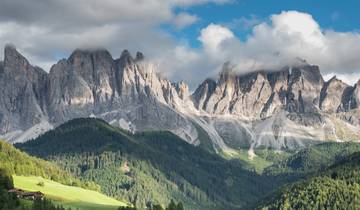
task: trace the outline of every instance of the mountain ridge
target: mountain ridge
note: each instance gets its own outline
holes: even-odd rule
[[[135,58],[126,50],[115,60],[106,49],[92,50],[75,50],[67,59],[63,59],[52,66],[49,74],[37,67],[32,66],[13,46],[6,46],[4,62],[0,65],[0,84],[3,84],[4,90],[0,97],[0,112],[1,137],[13,142],[21,142],[32,138],[72,118],[95,116],[115,125],[133,132],[151,130],[169,130],[189,143],[196,145],[201,144],[197,125],[207,132],[215,150],[231,152],[240,148],[229,147],[229,141],[236,140],[251,151],[253,148],[264,147],[275,149],[298,149],[317,142],[330,140],[341,141],[358,139],[360,133],[357,129],[360,123],[360,112],[357,112],[360,102],[359,82],[352,87],[335,78],[325,82],[318,66],[308,64],[304,61],[292,66],[286,66],[277,71],[267,71],[263,70],[240,75],[233,71],[229,62],[225,64],[217,79],[207,79],[191,94],[185,82],[173,83],[158,74],[156,65],[147,61],[142,53],[137,52]]]

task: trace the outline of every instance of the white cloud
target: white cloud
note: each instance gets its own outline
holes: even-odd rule
[[[109,49],[114,57],[118,57],[123,49],[128,49],[133,52],[138,50],[153,58],[158,58],[178,47],[178,45],[166,31],[160,29],[160,25],[166,23],[181,28],[193,23],[197,20],[197,16],[179,12],[178,16],[174,12],[176,8],[182,9],[186,7],[208,3],[222,4],[228,0],[101,0],[58,0],[54,1],[22,0],[0,0],[0,48],[4,47],[6,43],[13,43],[31,62],[44,68],[48,71],[51,65],[57,61],[59,55],[67,56],[76,48],[94,48],[99,47]],[[3,58],[3,51],[0,50],[0,57]]]
[[[213,23],[201,30],[198,39],[202,45],[198,48],[192,48],[185,42],[178,42],[165,31],[161,30],[159,26],[164,23],[172,24],[179,28],[193,24],[198,18],[196,14],[180,13],[175,14],[175,8],[182,8],[211,2],[216,3],[225,3],[229,0],[153,0],[105,0],[100,2],[93,0],[60,0],[56,1],[20,0],[0,0],[0,49],[8,42],[14,43],[23,54],[33,63],[41,66],[48,70],[52,64],[56,62],[59,54],[67,56],[76,48],[102,47],[108,49],[115,57],[119,57],[122,50],[127,48],[133,53],[139,49],[149,58],[159,62],[161,71],[173,80],[186,80],[193,88],[206,77],[216,75],[225,61],[229,60],[237,64],[238,71],[244,72],[262,69],[272,69],[289,63],[298,57],[305,59],[310,63],[319,65],[326,75],[340,74],[344,81],[349,81],[353,82],[360,69],[360,34],[356,32],[338,32],[321,28],[311,15],[295,11],[288,11],[270,16],[268,20],[264,21],[249,22],[252,31],[244,41],[231,32],[236,29]]]
[[[308,14],[295,11],[289,11],[270,16],[270,21],[261,23],[253,27],[252,34],[243,42],[231,32],[230,29],[220,25],[211,24],[202,30],[199,39],[203,44],[203,57],[210,53],[217,56],[218,60],[223,62],[229,60],[237,64],[237,68],[239,72],[245,72],[262,69],[275,69],[295,61],[299,58],[304,59],[309,63],[319,65],[324,74],[339,73],[344,80],[353,82],[353,79],[345,79],[346,75],[355,75],[360,69],[360,61],[359,57],[360,53],[360,34],[356,32],[339,32],[322,29],[312,16]],[[219,69],[220,63],[213,63],[213,68]]]
[[[212,23],[205,28],[201,30],[201,33],[198,39],[201,41],[205,51],[211,55],[215,54],[216,53],[221,53],[222,49],[221,46],[226,40],[234,38],[234,34],[227,28],[223,26],[214,24]]]
[[[185,12],[182,12],[178,14],[173,18],[172,22],[175,26],[178,29],[182,29],[193,24],[199,20],[199,19],[196,15],[192,15]]]

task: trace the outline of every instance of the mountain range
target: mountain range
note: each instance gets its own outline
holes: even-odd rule
[[[360,81],[353,86],[349,85],[334,77],[325,82],[318,66],[311,65],[302,60],[277,70],[263,70],[242,74],[237,73],[230,63],[226,63],[216,79],[206,79],[192,93],[184,82],[173,83],[159,74],[157,65],[146,60],[143,54],[138,51],[133,58],[127,49],[123,51],[119,58],[114,59],[107,50],[75,50],[68,59],[63,59],[52,66],[49,72],[33,65],[12,46],[7,44],[4,53],[4,61],[0,63],[0,84],[2,88],[0,95],[0,137],[12,143],[23,142],[36,137],[48,130],[74,118],[85,117],[101,118],[111,124],[133,132],[141,131],[168,130],[180,137],[190,144],[197,145],[206,144],[199,136],[205,132],[215,151],[231,153],[240,149],[247,149],[252,156],[254,148],[269,148],[277,150],[297,150],[322,141],[354,141],[360,137],[360,87]]]

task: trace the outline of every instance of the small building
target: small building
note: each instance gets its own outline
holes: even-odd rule
[[[38,199],[42,200],[44,198],[44,194],[43,193],[39,191],[35,192],[25,191],[21,189],[13,188],[15,189],[11,189],[7,191],[10,193],[12,193],[16,194],[16,197],[21,199],[32,200],[38,200]]]

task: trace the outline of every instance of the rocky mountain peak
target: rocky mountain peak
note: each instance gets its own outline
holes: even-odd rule
[[[19,56],[20,54],[17,50],[15,45],[10,44],[6,44],[4,50],[4,57],[7,58],[5,57],[10,57]]]
[[[302,83],[305,80],[312,84],[317,85],[322,85],[324,82],[322,75],[321,75],[319,67],[315,65],[304,65],[300,66],[296,66],[290,67],[290,83],[297,83],[300,79]]]
[[[129,51],[127,50],[123,50],[119,59],[121,64],[124,66],[130,65],[134,64],[134,60]]]
[[[4,69],[6,70],[10,70],[15,71],[20,74],[18,71],[29,69],[28,68],[29,63],[26,58],[19,53],[13,45],[6,45],[5,49],[4,50],[4,66],[5,66],[9,67]],[[26,72],[21,72],[24,73]]]
[[[49,74],[37,67],[32,66],[14,47],[6,47],[4,62],[0,62],[0,84],[2,88],[0,95],[0,134],[31,132],[35,130],[47,129],[74,118],[96,116],[130,131],[157,130],[170,130],[190,143],[198,144],[198,134],[194,122],[205,130],[218,148],[227,148],[225,141],[231,137],[230,145],[236,141],[251,147],[266,146],[277,148],[304,147],[306,139],[325,139],[324,135],[318,132],[318,128],[324,125],[328,134],[332,126],[326,117],[331,115],[336,116],[360,106],[360,81],[354,86],[350,86],[335,78],[324,83],[319,67],[300,62],[296,65],[288,65],[276,71],[259,71],[240,74],[236,71],[236,66],[229,62],[225,63],[217,79],[205,79],[189,98],[189,87],[183,82],[173,83],[157,74],[157,65],[147,62],[138,62],[144,60],[144,55],[138,51],[134,59],[128,50],[124,50],[119,59],[114,60],[107,50],[75,50],[68,58],[60,61],[52,67]],[[347,121],[351,123],[360,122],[356,117],[350,116]]]
[[[219,74],[219,78],[218,82],[221,83],[226,83],[231,81],[235,79],[236,75],[236,71],[235,69],[236,67],[237,66],[228,61],[224,63],[222,69]]]
[[[181,81],[177,83],[175,83],[173,84],[177,92],[180,99],[184,100],[189,94],[189,88],[187,84],[185,82]]]
[[[198,87],[192,95],[192,97],[195,107],[200,110],[206,109],[207,103],[210,97],[214,92],[217,86],[217,82],[213,79],[208,78],[198,86]]]
[[[108,50],[98,48],[100,49],[78,49],[74,50],[70,56],[69,55],[69,60],[72,60],[81,57],[91,56],[95,56],[112,57]]]
[[[48,82],[48,75],[45,71],[38,67],[34,67],[29,63],[27,59],[18,52],[15,47],[11,45],[6,45],[4,52],[4,61],[1,65],[0,70],[0,84],[2,88],[0,92],[0,133],[12,131],[21,128],[28,128],[37,123],[39,123],[45,118],[46,106],[46,93],[45,93]]]
[[[144,56],[142,52],[137,52],[136,55],[135,61],[140,61],[144,60]]]
[[[326,112],[335,112],[339,111],[344,99],[344,93],[349,87],[350,86],[346,84],[334,76],[329,81],[325,82],[320,94],[320,109]]]

